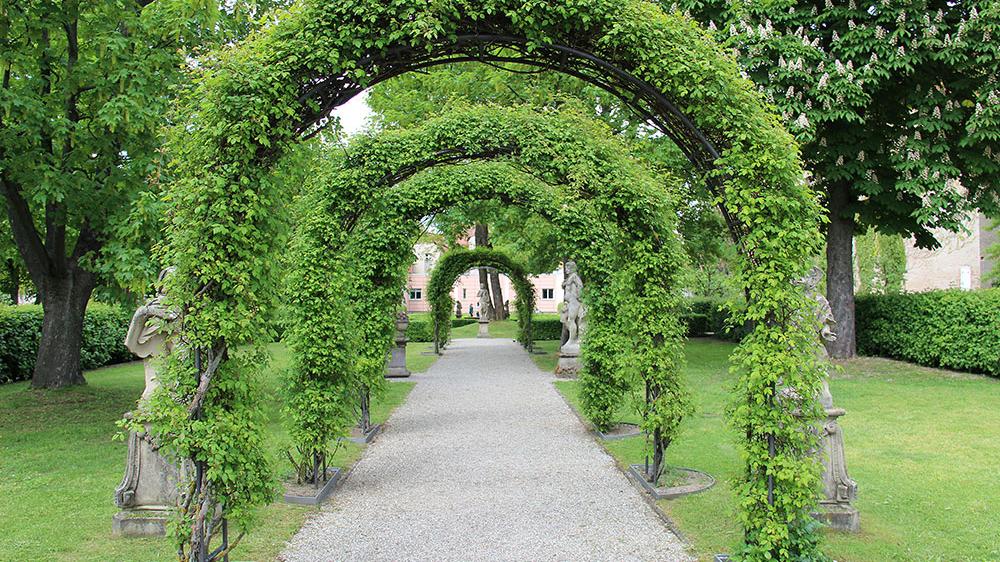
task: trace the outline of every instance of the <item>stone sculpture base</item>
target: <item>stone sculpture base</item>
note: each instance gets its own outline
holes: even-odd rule
[[[582,367],[579,355],[580,351],[578,347],[572,347],[567,345],[560,349],[558,356],[558,361],[555,373],[558,377],[573,378],[577,377]]]
[[[489,322],[480,320],[478,324],[478,333],[477,338],[489,338]]]
[[[860,532],[860,514],[858,510],[849,504],[835,503],[829,503],[821,501],[818,512],[813,513],[813,517],[825,524],[835,531],[855,533]]]
[[[827,418],[821,430],[821,443],[823,458],[823,470],[822,477],[824,488],[823,498],[820,502],[818,513],[813,514],[817,519],[824,522],[833,530],[848,532],[858,532],[860,528],[860,516],[858,510],[851,505],[857,494],[857,485],[849,476],[847,471],[843,433],[837,420],[847,413],[843,408],[827,407],[825,411]]]
[[[409,377],[411,373],[406,366],[406,349],[405,342],[402,346],[398,345],[393,347],[390,351],[390,355],[387,366],[385,378],[404,378]]]
[[[125,474],[115,493],[115,503],[122,510],[113,517],[113,534],[120,536],[164,536],[165,526],[177,497],[177,484],[180,477],[177,468],[157,452],[147,438],[135,432],[130,432]]]
[[[113,535],[119,537],[160,537],[165,536],[167,522],[170,516],[170,510],[139,510],[125,509],[113,515],[112,528]]]

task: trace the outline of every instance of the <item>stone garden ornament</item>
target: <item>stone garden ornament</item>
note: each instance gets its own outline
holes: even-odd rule
[[[834,407],[828,379],[824,378],[818,399],[827,417],[820,431],[821,439],[820,444],[823,457],[823,468],[822,479],[824,495],[820,502],[818,517],[834,529],[842,531],[855,532],[860,531],[860,514],[851,504],[857,494],[857,484],[847,474],[843,435],[837,419],[847,413],[844,409]],[[820,337],[822,341],[818,346],[818,350],[825,362],[829,358],[824,342],[835,341],[837,336],[833,329],[836,322],[829,302],[818,289],[823,274],[819,268],[815,267],[799,282],[813,301],[816,320],[820,327]]]
[[[396,316],[394,345],[390,351],[390,355],[385,376],[388,378],[402,378],[409,377],[411,373],[406,366],[406,345],[408,341],[406,333],[409,323],[409,318],[405,309],[399,311]]]
[[[489,338],[489,320],[487,312],[490,308],[490,298],[489,293],[485,288],[481,288],[478,294],[480,306],[479,305],[480,314],[478,324],[478,338]]]
[[[176,467],[161,455],[148,433],[131,431],[129,435],[125,474],[115,493],[115,503],[121,510],[113,517],[113,533],[125,536],[157,536],[165,534],[165,525],[177,498],[177,483],[180,475]],[[159,384],[157,373],[157,358],[174,352],[180,317],[178,312],[165,306],[162,290],[166,278],[173,272],[173,268],[162,270],[158,281],[159,293],[136,310],[131,321],[124,343],[129,350],[144,361],[145,389],[139,400],[139,408],[143,409]]]
[[[581,365],[579,357],[580,353],[580,344],[586,325],[586,309],[582,299],[582,281],[577,271],[577,264],[571,260],[565,262],[565,277],[562,285],[564,293],[564,302],[561,314],[561,319],[563,326],[563,336],[556,373],[567,376],[574,376],[579,372]]]

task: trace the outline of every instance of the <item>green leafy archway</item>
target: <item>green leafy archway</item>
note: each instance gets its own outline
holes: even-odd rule
[[[739,487],[746,556],[753,558],[810,557],[817,551],[809,511],[814,502],[820,464],[811,453],[817,440],[810,428],[819,413],[813,402],[823,373],[814,356],[815,327],[798,321],[808,300],[791,282],[804,274],[819,249],[820,206],[805,183],[795,143],[734,63],[692,21],[642,0],[565,0],[527,3],[511,0],[428,2],[421,0],[347,0],[335,3],[305,0],[248,42],[227,50],[205,68],[189,101],[190,122],[177,129],[172,146],[178,179],[169,190],[172,207],[165,260],[178,268],[168,292],[185,311],[184,337],[197,360],[185,366],[189,382],[174,389],[191,426],[209,416],[239,410],[252,393],[209,391],[239,385],[232,349],[268,337],[268,328],[257,320],[270,309],[275,289],[274,245],[282,222],[282,197],[267,172],[290,144],[318,131],[331,110],[374,83],[421,67],[459,60],[521,62],[577,75],[620,96],[653,126],[672,138],[705,176],[742,251],[739,275],[749,302],[743,317],[757,326],[733,357],[740,375],[732,416],[746,452],[745,480]],[[199,491],[210,478],[223,478],[208,467],[210,436],[184,431],[185,439],[178,448],[202,467]],[[248,421],[231,424],[233,442],[255,445],[244,436]],[[798,400],[779,399],[779,387],[794,387]],[[233,494],[261,494],[242,485]]]
[[[473,250],[455,249],[445,253],[435,266],[428,287],[428,291],[434,325],[434,340],[435,352],[439,352],[440,347],[449,340],[450,332],[450,317],[454,302],[450,294],[455,281],[465,272],[475,267],[491,267],[508,276],[513,283],[516,295],[515,305],[518,316],[518,341],[531,352],[533,342],[531,326],[531,320],[535,304],[534,288],[524,267],[502,251],[483,248],[477,248]]]
[[[296,392],[329,398],[297,401],[291,415],[298,449],[319,459],[329,439],[346,429],[348,407],[343,404],[358,387],[377,389],[382,369],[360,372],[356,366],[375,364],[364,358],[383,358],[390,344],[392,323],[419,230],[419,219],[457,204],[482,199],[497,199],[529,210],[551,222],[565,254],[577,260],[588,290],[585,295],[596,334],[604,324],[612,324],[594,346],[585,338],[583,349],[590,390],[621,399],[621,371],[651,389],[641,405],[646,428],[653,436],[654,453],[659,459],[688,409],[687,393],[678,379],[681,333],[676,278],[682,257],[671,193],[660,182],[677,182],[667,176],[654,177],[597,123],[571,112],[541,114],[529,108],[506,109],[482,107],[456,111],[409,130],[388,132],[354,142],[348,160],[326,167],[314,178],[303,206],[309,214],[300,221],[294,241],[291,295],[295,297],[288,339],[295,357]],[[617,313],[628,300],[640,317],[658,321],[627,322]],[[617,279],[641,267],[653,266],[639,278]],[[609,400],[599,407],[614,411],[619,401]],[[527,282],[519,291],[534,296]],[[488,157],[497,162],[475,162]]]

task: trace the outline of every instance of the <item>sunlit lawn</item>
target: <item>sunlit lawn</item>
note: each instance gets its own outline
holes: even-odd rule
[[[0,386],[0,560],[58,560],[143,561],[168,560],[175,557],[166,539],[116,539],[111,536],[111,517],[117,510],[113,503],[113,493],[122,476],[126,451],[125,442],[111,440],[117,429],[115,422],[132,407],[144,385],[141,363],[133,363],[87,372],[87,386],[48,393],[30,390],[25,383]],[[260,523],[233,554],[232,560],[273,560],[313,508],[290,506],[279,501],[260,510]],[[279,475],[292,472],[280,453],[288,444],[287,434],[280,422],[279,373],[288,363],[288,353],[282,345],[271,346],[274,359],[266,380],[267,447]],[[390,382],[386,395],[372,406],[375,422],[385,421],[392,409],[403,401],[413,386],[411,382]],[[429,347],[425,344],[408,345],[408,367],[414,371],[426,370],[436,357],[419,354]],[[364,446],[349,443],[340,448],[331,466],[349,466],[360,456]]]
[[[841,419],[846,441],[849,473],[860,485],[861,535],[827,533],[826,551],[840,561],[975,561],[1000,560],[1000,440],[996,436],[1000,421],[1000,381],[986,377],[935,370],[887,360],[866,358],[848,362],[831,383],[835,402],[849,413]],[[713,553],[730,552],[740,537],[731,482],[740,470],[738,449],[723,416],[734,378],[728,372],[727,358],[734,346],[711,340],[693,340],[687,344],[687,381],[695,395],[698,408],[668,452],[668,462],[708,471],[720,481],[713,490],[660,504],[706,561]],[[606,443],[608,450],[623,464],[643,461],[642,438]],[[578,381],[559,381],[555,384],[572,403],[578,403]]]

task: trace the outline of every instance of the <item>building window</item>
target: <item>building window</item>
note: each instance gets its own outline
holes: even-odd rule
[[[410,300],[422,300],[422,288],[410,288],[409,291],[409,296]]]
[[[468,289],[464,288],[462,290],[462,297],[464,300],[467,296],[467,290]]]
[[[540,297],[544,300],[554,300],[554,288],[543,288],[541,291],[542,296]]]

